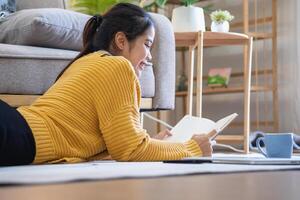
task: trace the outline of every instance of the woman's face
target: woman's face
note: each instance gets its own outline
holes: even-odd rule
[[[132,65],[137,76],[140,77],[141,73],[148,62],[150,62],[152,58],[150,51],[152,45],[154,40],[155,35],[155,31],[153,26],[150,26],[142,35],[138,36],[134,41],[128,42],[126,38],[125,41],[121,46],[123,47],[121,50],[119,55],[123,56],[130,61]]]

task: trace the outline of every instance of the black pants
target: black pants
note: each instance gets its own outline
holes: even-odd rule
[[[30,128],[26,121],[20,113],[15,109],[10,106],[4,102],[0,100],[0,166],[17,165],[23,165],[32,163],[34,159],[36,151],[34,138]]]

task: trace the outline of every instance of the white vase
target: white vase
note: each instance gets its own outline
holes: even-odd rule
[[[203,9],[199,7],[190,6],[184,7],[186,6],[182,6],[174,9],[172,13],[172,23],[174,31],[175,32],[190,32],[205,31],[205,22],[204,18]]]
[[[228,32],[229,30],[229,22],[227,21],[221,22],[223,23],[218,23],[214,21],[212,21],[211,26],[211,31],[214,32]]]

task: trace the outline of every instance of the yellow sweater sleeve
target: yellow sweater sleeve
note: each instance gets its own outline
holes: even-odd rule
[[[190,140],[184,143],[172,143],[149,138],[149,136],[145,130],[141,128],[139,110],[141,96],[140,95],[140,87],[139,82],[130,63],[127,60],[120,58],[109,61],[116,67],[111,68],[112,72],[107,74],[103,80],[105,87],[97,88],[102,91],[98,93],[96,87],[94,92],[96,101],[96,109],[98,110],[99,122],[99,128],[109,153],[113,159],[121,161],[147,161],[162,160],[179,159],[183,157],[196,156],[203,155],[198,145],[194,140]],[[113,76],[109,75],[108,74],[113,74]]]
[[[198,145],[194,140],[190,140],[185,143],[172,143],[154,139],[151,139],[144,129],[141,128],[139,120],[139,113],[137,108],[133,105],[127,105],[118,111],[110,121],[103,129],[103,135],[108,151],[113,159],[121,161],[151,161],[166,160],[179,159],[184,157],[197,156],[203,155]]]

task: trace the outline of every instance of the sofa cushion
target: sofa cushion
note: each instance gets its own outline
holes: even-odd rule
[[[0,44],[0,94],[24,94],[28,95],[39,94],[43,94],[54,82],[58,75],[79,52],[75,51],[56,49],[36,47],[16,45]],[[152,65],[149,65],[142,74],[140,79],[143,97],[153,97],[155,93],[155,82]]]
[[[15,0],[0,0],[0,9],[1,7],[0,16],[0,22],[4,20],[9,14],[15,12],[16,8],[16,4]]]
[[[37,46],[55,48],[74,50],[80,50],[82,46],[82,31],[86,22],[91,16],[67,10],[56,8],[42,8],[40,9],[28,9],[22,10],[8,16],[5,21],[0,24],[0,42],[4,43],[13,44]]]
[[[29,95],[38,94],[42,94],[52,85],[60,71],[66,67],[66,66],[79,52],[75,51],[55,49],[36,47],[16,45],[0,44],[0,94],[25,94]]]

